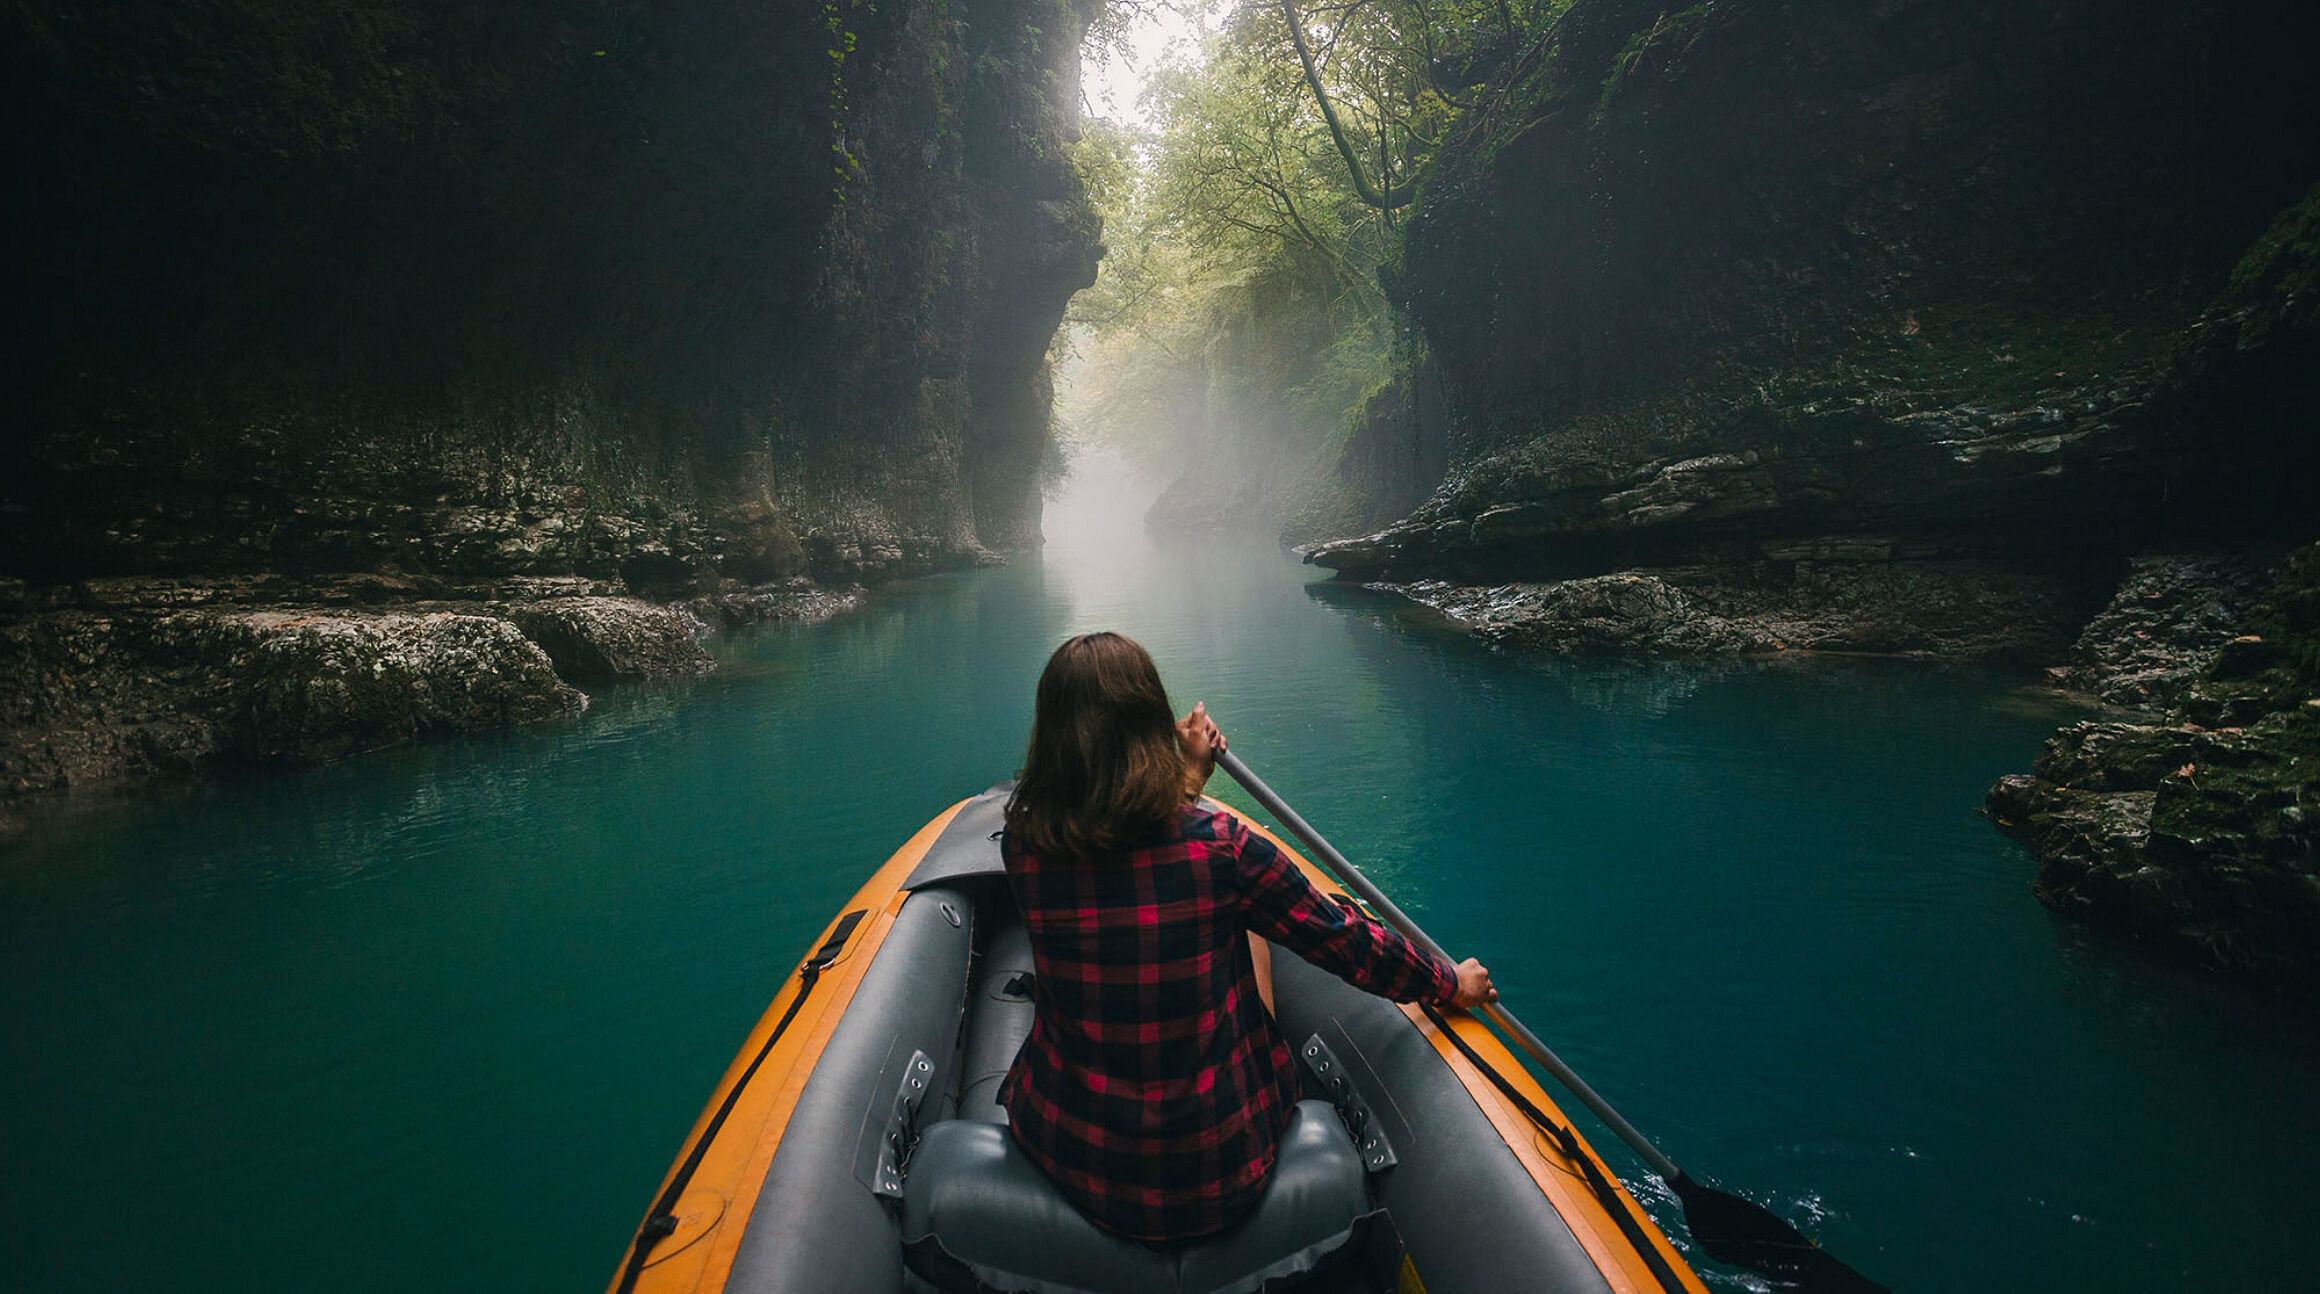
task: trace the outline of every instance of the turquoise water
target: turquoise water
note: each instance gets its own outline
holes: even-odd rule
[[[1377,598],[1321,587],[1283,555],[1225,543],[1153,548],[1114,497],[1082,496],[1057,511],[1045,560],[897,589],[838,622],[724,640],[721,673],[685,687],[608,690],[577,723],[70,806],[0,850],[0,1240],[10,1289],[599,1289],[718,1073],[807,942],[871,868],[927,818],[1011,770],[1043,655],[1067,632],[1117,626],[1150,645],[1182,706],[1205,698],[1244,756],[1459,953],[1483,957],[1519,1013],[1682,1164],[1775,1205],[1867,1271],[1909,1289],[2310,1288],[2307,1242],[2320,1211],[2304,1172],[2320,1142],[2320,1033],[2305,1013],[2160,966],[2047,915],[2026,894],[2030,860],[1973,812],[1991,778],[2024,767],[2062,710],[2008,678],[1887,662],[1827,661],[1725,666],[1525,662],[1428,629]]]

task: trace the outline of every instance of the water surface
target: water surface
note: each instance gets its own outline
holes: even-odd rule
[[[607,690],[581,721],[289,773],[233,777],[68,807],[0,851],[0,1247],[23,1290],[599,1289],[717,1074],[808,941],[875,864],[942,807],[1006,775],[1018,758],[1038,666],[1065,633],[1114,626],[1150,645],[1181,704],[1205,698],[1246,758],[1458,952],[1486,959],[1518,1012],[1682,1164],[1777,1206],[1871,1273],[1909,1289],[2308,1288],[2306,1242],[2320,1216],[2304,1172],[2320,1142],[2316,1029],[2300,1012],[2161,966],[2048,916],[2025,893],[2031,863],[1973,811],[1991,778],[2025,766],[2062,711],[2012,678],[1889,662],[1828,660],[1716,666],[1524,661],[1424,628],[1378,598],[1321,587],[1284,555],[1224,541],[1153,547],[1114,496],[1082,495],[1052,514],[1046,558],[884,592],[860,615],[721,641],[722,672],[697,685]],[[1582,1124],[1632,1182],[1635,1161]]]

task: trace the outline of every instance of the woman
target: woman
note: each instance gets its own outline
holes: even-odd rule
[[[1226,742],[1200,705],[1176,722],[1153,661],[1136,642],[1113,632],[1068,639],[1042,672],[1025,768],[1005,812],[1004,865],[1025,917],[1037,974],[1035,1025],[1001,1088],[1015,1142],[1089,1218],[1110,1231],[1152,1243],[1212,1235],[1241,1219],[1260,1197],[1297,1092],[1291,1052],[1261,999],[1248,934],[1261,935],[1367,991],[1402,1001],[1433,1001],[1473,1007],[1496,998],[1487,971],[1473,959],[1453,968],[1342,901],[1325,899],[1273,845],[1197,798]]]

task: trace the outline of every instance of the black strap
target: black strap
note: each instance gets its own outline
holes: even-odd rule
[[[1578,1165],[1600,1203],[1609,1212],[1633,1248],[1640,1253],[1664,1289],[1679,1294],[1687,1288],[1669,1264],[1638,1217],[1631,1211],[1634,1207],[1582,1147],[1572,1129],[1553,1120],[1473,1049],[1450,1025],[1433,1004],[1420,1004],[1423,1011],[1455,1048],[1533,1123],[1553,1137],[1564,1154]]]
[[[653,1248],[676,1228],[674,1208],[711,1144],[755,1073],[785,1032],[816,985],[822,970],[835,960],[850,935],[866,915],[866,909],[844,913],[826,941],[801,966],[799,990],[755,1057],[736,1081],[647,1216],[634,1241],[616,1294],[631,1294]]]

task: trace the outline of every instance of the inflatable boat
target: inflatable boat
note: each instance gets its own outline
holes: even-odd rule
[[[1103,1232],[1078,1214],[1012,1146],[997,1099],[1000,1083],[1032,1025],[1034,975],[1030,948],[1003,873],[998,840],[1007,786],[956,804],[907,841],[842,909],[777,994],[717,1087],[655,1197],[609,1287],[617,1294],[974,1290],[1109,1294],[1247,1294],[1294,1289],[1492,1294],[1508,1291],[1705,1291],[1698,1277],[1513,1055],[1481,1022],[1453,1009],[1386,1003],[1276,949],[1270,960],[1274,1014],[1301,1062],[1306,1096],[1295,1108],[1274,1174],[1252,1217],[1218,1238],[1182,1245],[1149,1247]],[[1327,893],[1342,889],[1255,821]]]

